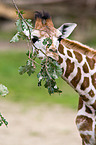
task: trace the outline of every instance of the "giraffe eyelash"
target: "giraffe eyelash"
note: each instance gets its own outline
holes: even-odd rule
[[[39,41],[39,38],[37,36],[33,36],[32,41],[34,43],[37,41]]]
[[[62,39],[63,39],[61,34],[58,38],[59,43]]]

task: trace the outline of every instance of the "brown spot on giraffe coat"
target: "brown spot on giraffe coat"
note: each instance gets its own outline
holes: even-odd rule
[[[85,90],[88,86],[89,88],[89,78],[88,77],[84,77],[84,80],[82,84],[81,85],[81,90]]]
[[[75,56],[79,63],[82,61],[82,56],[79,52],[73,51],[75,55]]]
[[[84,100],[86,102],[90,100],[84,95],[80,95],[83,101]]]
[[[64,68],[62,66],[62,76],[64,72]]]
[[[91,105],[96,111],[96,99],[95,102]]]
[[[65,55],[64,52],[64,46],[61,44],[59,44],[58,50],[61,54]]]
[[[83,101],[81,97],[79,97],[79,99],[78,110],[80,110],[83,106]]]
[[[72,62],[72,64],[70,59],[67,59],[66,62],[67,67],[66,68],[65,76],[67,79],[72,72],[73,72],[74,68],[74,62]]]
[[[63,61],[63,60],[59,55],[59,59],[58,62],[60,65]]]
[[[81,138],[83,139],[83,145],[85,145],[85,143],[90,144],[91,135],[84,135],[84,134],[80,134]],[[86,142],[84,143],[84,142]]]
[[[92,69],[90,70],[94,69],[95,60],[86,56],[86,59],[88,63],[90,68]]]
[[[72,53],[68,50],[67,49],[67,53],[69,57],[72,57]]]
[[[85,130],[92,131],[92,127],[93,121],[92,119],[86,116],[82,115],[78,116],[77,116],[76,120],[76,124],[80,125],[79,128],[80,132],[82,130],[83,131],[87,131]],[[82,123],[81,124],[81,122],[82,122]]]
[[[91,109],[87,106],[85,106],[86,109],[85,110],[86,112],[92,114],[92,113]]]
[[[91,76],[92,80],[92,83],[96,90],[96,73],[95,73]]]
[[[96,61],[96,50],[95,50],[84,45],[75,41],[67,39],[62,39],[61,42],[61,44],[70,49],[74,49],[72,50],[80,52],[83,54],[89,57],[89,56],[94,59],[95,63]]]
[[[95,142],[96,140],[96,124],[95,126]]]
[[[89,70],[87,65],[85,61],[85,64],[83,66],[83,70],[85,73],[89,73]]]
[[[71,80],[71,83],[74,87],[75,89],[76,87],[79,82],[81,78],[81,71],[79,67],[77,69],[77,73],[75,77]]]
[[[92,97],[94,97],[94,95],[95,95],[93,90],[91,89],[88,94]]]

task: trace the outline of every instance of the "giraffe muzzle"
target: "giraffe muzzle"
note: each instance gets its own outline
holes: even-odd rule
[[[58,49],[53,48],[49,48],[46,52],[47,56],[52,58],[56,60],[57,62],[59,57],[58,55],[57,50]]]

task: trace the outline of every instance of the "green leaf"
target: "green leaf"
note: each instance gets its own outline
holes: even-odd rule
[[[10,41],[10,43],[14,42],[18,42],[20,39],[21,37],[23,40],[27,40],[27,36],[23,33],[21,32],[17,32]]]
[[[19,14],[17,10],[16,13],[20,19],[21,18],[22,18],[21,14],[22,15],[25,13],[22,9]]]
[[[18,72],[19,70],[19,74],[22,75],[23,75],[26,71],[29,76],[36,71],[35,70],[35,69],[31,60],[29,60],[27,61],[25,66],[20,66]]]
[[[30,19],[25,19],[25,20],[27,23],[31,31],[32,31],[33,25],[32,24],[32,20]]]
[[[6,96],[9,92],[6,86],[5,86],[1,84],[0,85],[0,94],[2,97]]]
[[[52,44],[52,38],[51,40],[49,36],[48,41],[51,46]]]
[[[26,20],[20,19],[18,19],[16,23],[17,28],[18,32],[23,32],[24,30],[28,31],[28,25],[31,32],[32,30],[32,24],[30,19],[24,19]],[[25,23],[25,21],[26,21],[26,22]],[[27,23],[27,24],[26,25],[26,23]]]
[[[51,96],[52,93],[54,93],[54,89],[52,87],[48,87],[48,92]]]
[[[20,66],[18,72],[19,70],[19,74],[22,75],[27,71],[27,70],[26,66]]]
[[[18,19],[16,23],[17,28],[18,32],[22,32],[22,28],[21,21],[22,23],[21,19]]]
[[[20,12],[22,15],[25,14],[25,13],[22,9]]]
[[[29,58],[29,49],[26,53],[26,54]]]
[[[10,43],[14,42],[18,42],[20,38],[20,36],[19,32],[17,32],[10,41]]]
[[[44,44],[42,45],[47,45],[48,47],[49,48],[52,44],[52,38],[51,40],[49,36],[48,38],[44,39],[42,43]]]
[[[44,44],[42,45],[46,45],[47,43],[47,39],[44,39],[42,43]]]
[[[41,81],[39,81],[38,84],[38,86],[41,86]]]
[[[30,19],[25,19],[23,20],[23,19],[19,19],[17,20],[16,25],[17,26],[17,29],[19,33],[22,34],[21,36],[22,36],[23,39],[25,39],[24,35],[25,36],[25,32],[28,32],[28,33],[30,32],[30,37],[31,37],[31,33],[33,29],[32,24]],[[29,36],[26,36],[26,38]],[[24,32],[24,31],[26,31]]]
[[[22,33],[18,33],[20,34],[20,38],[24,39],[22,40],[27,40],[28,37],[23,33],[21,32]]]
[[[61,69],[59,64],[53,59],[49,58],[49,59],[44,58],[46,59],[42,60],[41,65],[41,69],[37,76],[38,78],[38,86],[41,86],[42,80],[45,82],[44,87],[48,89],[48,93],[51,95],[53,93],[60,93],[63,91],[59,90],[59,89],[56,84],[55,78],[56,79],[60,76],[62,75],[62,69]]]
[[[28,57],[33,58],[32,53],[33,52],[29,52],[29,49],[26,54]],[[36,55],[35,53],[34,56]],[[30,57],[29,55],[30,53]]]
[[[34,74],[35,70],[33,66],[30,66],[27,71],[27,74],[30,76],[33,72]]]
[[[61,91],[57,86],[55,81],[58,77],[62,75],[62,70],[60,66],[55,60],[51,58],[47,58],[45,57],[41,63],[41,67],[40,71],[37,75],[38,79],[38,86],[41,86],[42,85],[42,81],[44,81],[44,85],[46,89],[47,87],[49,94],[51,94],[56,92],[60,93]],[[31,19],[23,19],[22,16],[24,13],[25,12],[21,11],[20,12],[18,15],[19,18],[16,23],[17,29],[18,32],[16,34],[11,40],[10,42],[15,42],[19,41],[20,38],[25,39],[27,39],[28,42],[30,37],[31,40],[31,33],[33,29],[33,27]],[[28,58],[30,57],[32,59],[28,59],[28,60],[25,65],[24,65],[20,67],[19,68],[19,74],[21,74],[21,75],[25,73],[26,73],[30,76],[31,74],[35,72],[34,61],[37,57],[37,53],[36,51],[29,52],[29,51],[25,54],[29,57]],[[50,36],[49,37],[44,39],[42,43],[42,44],[47,46],[49,48],[52,44],[52,40]]]

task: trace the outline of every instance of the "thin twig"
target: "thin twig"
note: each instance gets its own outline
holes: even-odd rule
[[[15,2],[15,0],[12,0],[15,7],[18,13],[24,21],[28,27],[28,29],[29,29],[29,25],[24,18],[20,12],[20,11],[17,6]],[[32,29],[33,27],[30,26]]]
[[[45,53],[40,49],[36,47],[32,41],[31,40],[32,45],[35,49],[40,50],[47,58],[49,57],[45,54],[47,53]]]
[[[29,27],[34,28],[31,26],[29,26],[29,25],[24,18],[20,12],[20,11],[17,6],[15,2],[15,0],[12,0],[15,7],[18,13],[24,21],[28,27],[29,30]],[[37,29],[34,30],[44,31],[42,32],[46,32],[48,31]],[[50,38],[50,34],[48,34],[49,36]]]
[[[15,7],[18,13],[26,24],[28,28],[29,32],[29,37],[32,49],[33,51],[33,47],[38,50],[40,50],[47,58],[49,57],[45,54],[47,53],[45,53],[40,49],[35,46],[31,39],[31,34],[30,27],[33,28],[30,26],[29,25],[24,18],[20,12],[20,11],[17,6],[15,2],[15,0],[12,0]],[[43,30],[41,30],[41,31],[45,31]],[[39,30],[39,31],[40,31],[40,30]]]
[[[49,73],[47,67],[47,63],[48,59],[46,59],[46,61],[45,68],[48,75],[50,79],[51,81],[52,79],[52,78]]]
[[[24,18],[20,12],[20,11],[17,6],[15,2],[15,0],[12,0],[15,7],[18,13],[21,17],[27,26],[29,31],[29,38],[31,41],[31,34],[30,27],[32,28],[34,27],[29,26],[29,25]]]
[[[42,66],[34,60],[32,58],[28,57],[31,61],[32,59],[32,61],[40,66]]]

